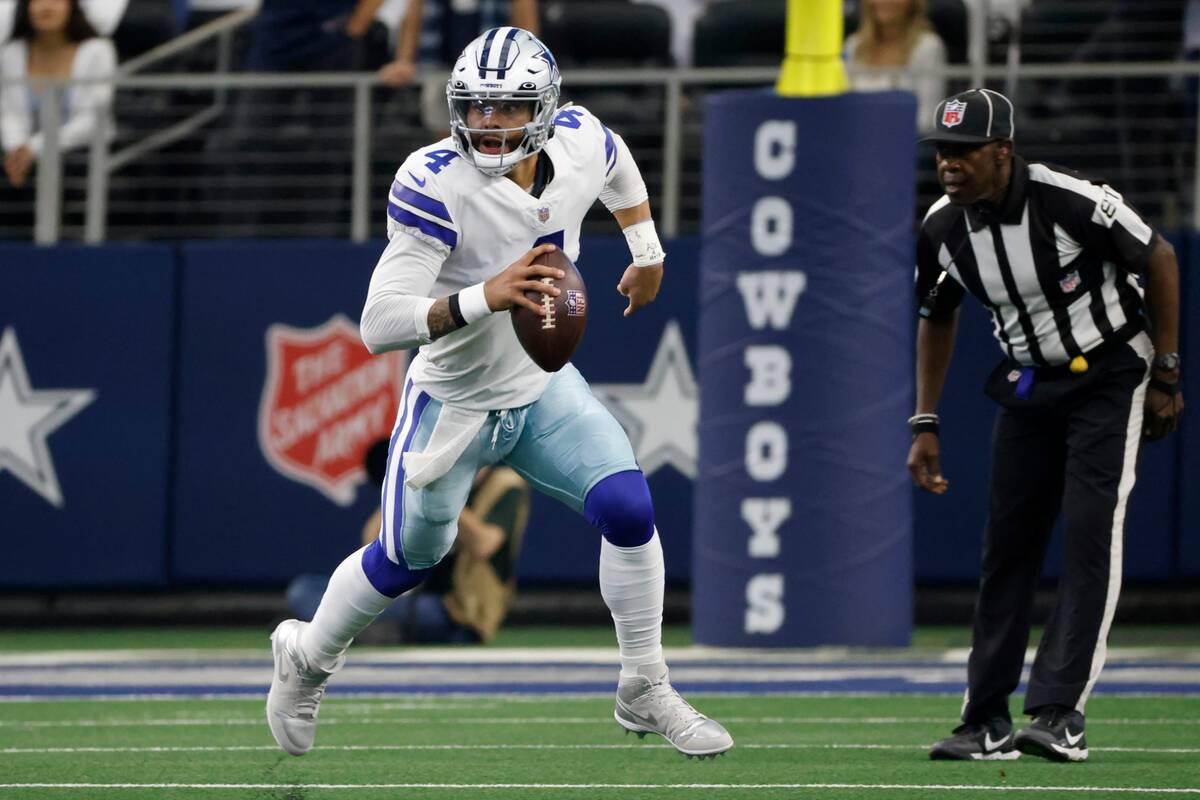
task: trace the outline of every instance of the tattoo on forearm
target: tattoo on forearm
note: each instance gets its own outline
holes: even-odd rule
[[[428,322],[431,340],[436,340],[449,333],[457,330],[458,326],[450,312],[448,298],[444,297],[436,300],[428,312]]]

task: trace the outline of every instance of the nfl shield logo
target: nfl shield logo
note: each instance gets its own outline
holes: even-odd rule
[[[568,289],[566,298],[567,312],[568,316],[584,316],[586,312],[586,299],[585,294],[582,290]]]
[[[259,445],[268,463],[284,476],[319,490],[338,505],[347,506],[354,502],[356,487],[367,480],[363,463],[365,451],[379,439],[389,437],[400,400],[402,383],[406,365],[403,353],[395,352],[373,357],[360,341],[357,327],[340,313],[316,328],[302,329],[279,324],[271,325],[266,334],[267,374],[259,409],[258,430]]]
[[[1059,280],[1060,287],[1064,293],[1072,293],[1079,287],[1081,280],[1078,271],[1073,271]]]
[[[943,112],[941,122],[942,126],[948,128],[959,125],[963,120],[963,113],[966,108],[966,103],[961,101],[951,100],[946,103]]]
[[[547,205],[541,205],[536,210],[536,215],[539,222],[543,223],[547,222],[550,216],[550,207]]]

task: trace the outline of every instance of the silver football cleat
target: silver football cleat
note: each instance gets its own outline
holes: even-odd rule
[[[267,718],[270,730],[277,744],[291,755],[302,755],[311,749],[314,741],[319,707],[329,676],[344,663],[344,655],[333,671],[325,672],[309,668],[298,647],[299,635],[307,623],[292,619],[280,623],[271,636],[275,669],[266,705]]]
[[[639,675],[631,678],[621,677],[616,694],[615,719],[626,731],[636,733],[642,739],[646,733],[658,733],[680,752],[689,757],[714,757],[733,747],[733,739],[723,726],[700,713],[687,703],[669,683],[669,673],[665,663],[639,667]]]

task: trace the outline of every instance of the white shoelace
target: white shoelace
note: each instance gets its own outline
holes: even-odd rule
[[[698,725],[703,723],[707,718],[688,704],[668,682],[652,684],[646,695],[647,699],[662,702],[667,710],[667,718],[665,722],[665,732],[669,737],[682,736]]]

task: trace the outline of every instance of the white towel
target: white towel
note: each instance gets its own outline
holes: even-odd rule
[[[487,412],[469,411],[447,405],[443,405],[428,443],[422,453],[408,452],[403,455],[406,477],[405,484],[414,489],[420,489],[444,475],[456,462],[473,438],[477,435],[487,418]]]

